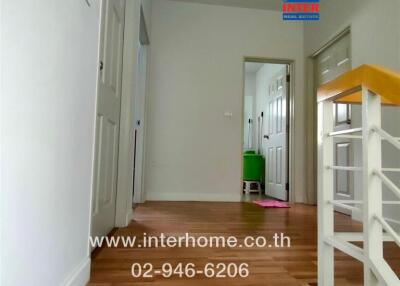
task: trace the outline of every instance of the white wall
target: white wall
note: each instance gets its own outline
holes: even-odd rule
[[[94,136],[94,127],[98,52],[99,16],[99,3],[92,0],[90,9],[84,1],[21,0],[17,1],[2,1],[1,28],[1,73],[1,215],[2,225],[1,247],[2,275],[0,284],[5,286],[30,285],[65,285],[72,281],[78,285],[83,285],[88,278],[90,265],[88,243]]]
[[[244,109],[244,115],[243,146],[245,150],[250,149],[255,149],[255,141],[254,141],[256,122],[254,119],[255,109],[256,83],[256,73],[246,72],[245,74]],[[249,119],[251,119],[253,123],[249,124]]]
[[[285,58],[295,60],[296,103],[296,138],[295,163],[296,177],[293,185],[298,202],[302,200],[301,194],[304,187],[304,163],[303,58],[303,31],[301,23],[286,23],[281,20],[281,12],[266,11],[157,0],[153,2],[152,16],[149,101],[145,185],[147,198],[151,200],[208,200],[239,201],[241,192],[241,174],[243,126],[243,61],[245,56],[272,58]],[[232,112],[233,117],[225,117],[224,112]]]
[[[400,1],[396,0],[379,1],[371,0],[338,0],[334,1],[322,0],[320,9],[321,11],[321,21],[314,23],[307,23],[305,26],[305,55],[309,56],[321,47],[342,30],[349,26],[351,27],[351,44],[352,64],[354,68],[364,63],[371,64],[378,64],[395,70],[400,71],[400,60],[399,56],[400,46],[399,20],[400,16]],[[397,137],[400,135],[400,113],[399,109],[385,107],[383,114],[383,127]],[[384,143],[383,160],[384,166],[396,167],[400,167],[400,154]],[[386,216],[400,220],[400,213],[394,207],[385,207],[385,214]],[[361,197],[361,176],[357,173],[355,185],[356,193],[356,199]],[[360,108],[355,106],[353,124],[359,126],[361,122]],[[355,148],[355,164],[361,164],[360,146]],[[393,179],[400,183],[400,177],[392,176]],[[391,197],[389,193],[385,192],[384,197],[387,198]]]

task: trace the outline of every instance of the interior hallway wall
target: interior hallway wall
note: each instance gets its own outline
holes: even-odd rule
[[[90,8],[85,1],[22,0],[20,1],[1,1],[1,158],[0,163],[1,189],[0,193],[1,211],[1,286],[26,285],[84,285],[89,278],[90,262],[88,243],[92,182],[98,55],[98,42],[100,14],[99,1],[91,1]]]
[[[303,37],[303,23],[286,23],[281,20],[281,12],[275,11],[257,10],[190,3],[156,0],[153,4],[152,14],[150,75],[146,162],[145,187],[148,200],[204,200],[239,201],[242,188],[241,179],[243,124],[243,84],[244,75],[243,62],[245,56],[269,58],[283,58],[295,60],[295,104],[296,108],[294,161],[295,179],[292,183],[294,197],[298,201],[303,201],[304,179],[304,156]],[[232,116],[223,116],[226,112]]]
[[[400,15],[400,1],[396,0],[379,1],[371,0],[339,0],[333,1],[321,0],[320,8],[321,14],[321,21],[314,23],[306,23],[305,28],[305,56],[309,56],[320,48],[338,33],[347,27],[351,27],[351,51],[353,68],[363,64],[378,64],[396,70],[400,72],[400,59],[399,55],[400,47],[399,19]],[[383,128],[395,136],[400,136],[400,108],[385,107],[383,114]],[[383,165],[387,167],[400,167],[400,152],[395,152],[393,148],[384,142]],[[385,206],[384,210],[385,216],[396,219],[400,221],[400,213],[395,206]],[[361,174],[355,173],[355,199],[361,199],[361,193],[362,187]],[[361,123],[360,106],[354,106],[353,111],[354,118],[352,124],[359,127]],[[361,148],[359,142],[353,142],[359,147],[355,147],[355,164],[361,165]],[[310,89],[307,93],[308,109],[313,103]],[[400,185],[400,177],[395,173],[390,176]],[[384,194],[385,199],[395,198],[386,190]],[[307,180],[313,179],[312,171]],[[308,119],[309,129],[312,122]],[[311,146],[311,142],[306,145]]]

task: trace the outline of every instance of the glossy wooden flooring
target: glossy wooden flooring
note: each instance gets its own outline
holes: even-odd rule
[[[166,248],[151,249],[137,248],[129,248],[99,249],[92,259],[91,282],[87,285],[94,286],[118,285],[123,286],[133,285],[150,286],[158,285],[162,286],[201,285],[245,285],[249,286],[268,285],[317,285],[317,252],[317,226],[316,207],[301,205],[294,205],[289,209],[263,209],[250,203],[206,203],[184,202],[150,202],[139,206],[135,210],[135,217],[129,227],[117,230],[113,235],[135,235],[139,237],[145,233],[153,235],[158,235],[163,232],[168,235],[178,236],[188,232],[195,236],[224,235],[229,236],[234,235],[240,238],[249,235],[271,237],[275,233],[284,233],[292,238],[292,248],[277,248],[255,249],[238,248],[232,249],[227,248],[213,249],[176,248],[172,249]],[[245,262],[249,264],[250,276],[244,279],[240,278],[231,279],[227,278],[211,279],[200,276],[190,279],[171,278],[167,279],[159,275],[149,279],[134,279],[131,275],[130,268],[133,262],[145,263],[150,261],[157,269],[165,262],[176,264],[180,262],[186,263],[193,262],[200,268],[208,262],[231,262],[240,263]],[[362,264],[340,252],[336,252],[335,268],[336,274],[335,285],[362,285]],[[385,248],[385,256],[389,261],[391,266],[400,274],[400,250],[392,243],[386,243]],[[337,231],[360,231],[360,225],[350,220],[347,216],[336,214],[335,223]]]

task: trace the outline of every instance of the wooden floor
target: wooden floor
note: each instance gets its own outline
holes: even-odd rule
[[[150,202],[139,206],[135,210],[135,217],[129,227],[117,230],[114,235],[128,235],[142,237],[144,232],[150,235],[159,235],[162,231],[167,235],[179,236],[187,232],[195,236],[206,235],[232,235],[242,238],[248,235],[262,235],[268,238],[275,233],[284,233],[292,238],[292,248],[247,249],[243,248],[230,249],[226,248],[212,249],[176,248],[172,249],[164,248],[127,248],[101,249],[93,255],[90,286],[118,285],[122,286],[133,285],[166,285],[171,286],[190,285],[254,285],[317,285],[317,246],[317,232],[316,207],[301,205],[294,205],[289,209],[262,209],[250,203],[210,203],[166,202]],[[160,268],[162,264],[168,262],[174,264],[181,262],[186,263],[193,262],[199,268],[203,266],[208,262],[231,262],[240,263],[245,262],[249,264],[250,276],[244,279],[240,278],[232,279],[226,278],[210,279],[200,275],[192,279],[176,278],[167,279],[159,275],[149,279],[133,279],[130,269],[133,262],[143,263],[148,262],[153,264],[155,268]],[[336,252],[335,267],[335,285],[362,285],[362,264],[340,252]],[[392,243],[387,243],[385,247],[385,257],[400,276],[400,250]],[[360,225],[352,221],[346,216],[337,214],[335,219],[336,231],[360,231]]]

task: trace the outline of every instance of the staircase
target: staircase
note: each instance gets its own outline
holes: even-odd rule
[[[389,225],[391,221],[382,215],[382,206],[386,204],[398,204],[400,213],[400,201],[382,201],[382,182],[400,199],[400,189],[384,174],[388,172],[400,172],[400,168],[383,168],[382,163],[382,140],[386,140],[400,151],[400,139],[392,136],[381,128],[381,106],[384,104],[400,106],[400,75],[379,66],[363,65],[320,87],[318,91],[318,217],[318,285],[327,286],[334,286],[334,248],[338,249],[363,263],[364,267],[364,285],[369,286],[384,285],[393,286],[400,285],[400,280],[384,259],[383,254],[383,241],[394,241],[400,248],[400,235]],[[363,201],[334,200],[334,170],[342,170],[352,172],[362,172],[363,184]],[[335,166],[333,157],[334,137],[362,140],[362,166]],[[334,132],[334,103],[349,103],[362,105],[362,127]],[[334,232],[334,206],[362,213],[363,232],[355,233]],[[363,242],[362,248],[350,243],[355,241]]]

